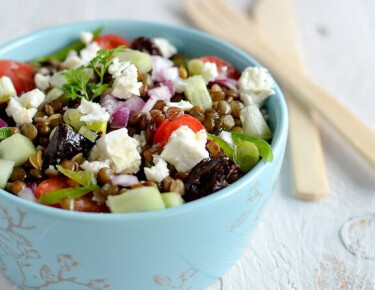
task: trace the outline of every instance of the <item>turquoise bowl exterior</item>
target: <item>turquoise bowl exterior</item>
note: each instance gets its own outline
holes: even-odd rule
[[[185,204],[180,207],[162,211],[130,214],[106,214],[75,213],[31,203],[0,190],[0,271],[23,289],[119,289],[200,289],[214,282],[230,269],[242,255],[266,208],[280,170],[287,138],[288,116],[284,99],[280,89],[276,86],[276,93],[266,103],[270,116],[270,124],[274,134],[272,145],[275,157],[272,163],[261,162],[246,176],[223,190],[202,199]],[[258,64],[252,58],[237,48],[213,37],[192,29],[142,21],[105,20],[76,23],[45,29],[8,43],[0,48],[0,59],[30,60],[38,56],[48,54],[75,40],[81,30],[93,30],[105,24],[104,33],[116,33],[132,39],[139,35],[168,38],[180,51],[196,56],[211,54],[224,58],[241,70],[248,66]]]

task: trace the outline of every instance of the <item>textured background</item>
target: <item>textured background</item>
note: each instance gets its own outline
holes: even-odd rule
[[[322,137],[330,187],[329,196],[324,200],[313,203],[296,200],[291,195],[290,172],[287,155],[272,202],[244,257],[223,277],[207,289],[375,289],[375,171],[364,162],[327,126],[321,123]],[[303,58],[311,78],[335,96],[375,130],[375,56],[375,0],[295,0]],[[105,0],[75,1],[71,0],[57,1],[44,0],[26,1],[16,0],[8,1],[0,0],[1,6],[6,8],[0,19],[0,44],[37,29],[52,25],[74,21],[105,18],[129,18],[144,19],[182,25],[189,25],[180,1],[157,0],[153,1]],[[232,0],[239,8],[249,10],[251,1]],[[0,290],[13,289],[0,275]]]

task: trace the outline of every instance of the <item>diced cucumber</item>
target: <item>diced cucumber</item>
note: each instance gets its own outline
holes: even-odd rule
[[[4,189],[13,170],[13,169],[15,162],[13,161],[8,160],[4,160],[0,159],[0,188],[3,189]]]
[[[145,73],[149,72],[152,68],[152,64],[150,55],[139,51],[130,49],[126,49],[124,52],[120,52],[116,54],[116,57],[121,61],[128,61],[134,64],[141,73]]]
[[[183,204],[184,202],[184,201],[179,193],[173,192],[169,192],[167,193],[162,193],[161,195],[166,207],[169,208],[179,206]]]
[[[188,71],[190,75],[197,75],[202,74],[202,72],[204,64],[202,60],[198,59],[191,59],[187,64]]]
[[[242,123],[244,134],[261,138],[267,140],[272,137],[272,133],[259,109],[256,105],[251,105],[243,108],[240,113],[240,119]]]
[[[107,126],[108,122],[106,121],[101,121],[99,122],[94,122],[91,124],[86,126],[87,129],[102,133],[102,136],[106,134]]]
[[[198,75],[187,78],[185,81],[185,87],[184,91],[185,95],[190,102],[195,106],[199,106],[204,109],[207,109],[212,107],[212,100],[209,93],[205,82],[202,76],[201,75]]]
[[[18,95],[17,94],[11,79],[7,76],[4,76],[0,78],[0,103],[3,103],[9,101],[10,97],[14,96]]]
[[[107,204],[110,209],[112,213],[123,213],[138,212],[158,210],[164,209],[165,205],[160,193],[156,187],[140,187],[128,191],[122,194],[113,196],[108,196]]]
[[[30,155],[36,155],[36,150],[32,142],[26,137],[18,133],[4,140],[0,144],[0,158],[6,160],[15,161],[15,166],[19,166],[25,163],[28,159]]]

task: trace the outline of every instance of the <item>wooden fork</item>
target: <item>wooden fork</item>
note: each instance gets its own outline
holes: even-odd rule
[[[269,68],[276,79],[280,82],[284,89],[290,92],[304,105],[308,108],[316,111],[338,131],[360,154],[375,167],[375,133],[359,119],[333,97],[310,80],[300,69],[297,61],[290,62],[287,57],[272,44],[255,28],[253,23],[249,19],[247,15],[233,8],[220,0],[203,0],[199,1],[189,0],[184,0],[185,6],[187,12],[195,24],[200,28],[237,45],[252,54],[262,62]]]

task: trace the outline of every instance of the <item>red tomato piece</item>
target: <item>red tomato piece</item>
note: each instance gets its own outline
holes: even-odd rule
[[[14,86],[16,90],[18,95],[31,90],[35,88],[34,75],[34,69],[32,65],[19,62],[15,61],[5,60],[0,60],[0,77],[7,76],[11,79]]]
[[[42,195],[52,191],[71,187],[67,184],[67,178],[62,176],[55,176],[57,177],[52,177],[44,181],[39,184],[35,191],[35,195],[38,200]],[[60,207],[59,203],[52,206],[59,207]]]
[[[227,68],[227,72],[226,73],[228,78],[236,79],[236,80],[240,78],[240,74],[239,72],[233,65],[226,61],[222,59],[215,56],[206,56],[199,58],[204,62],[211,62],[216,64],[219,71],[224,66],[228,67]]]
[[[154,144],[159,144],[164,147],[167,143],[172,133],[180,127],[184,125],[188,126],[191,129],[195,132],[197,132],[203,129],[205,129],[204,127],[199,120],[189,115],[183,115],[178,118],[172,121],[166,120],[159,126],[155,133],[153,141]]]
[[[127,47],[131,46],[130,45],[130,42],[126,39],[118,35],[111,34],[108,34],[97,37],[95,40],[102,49],[113,49],[118,47],[119,46],[123,45]]]

